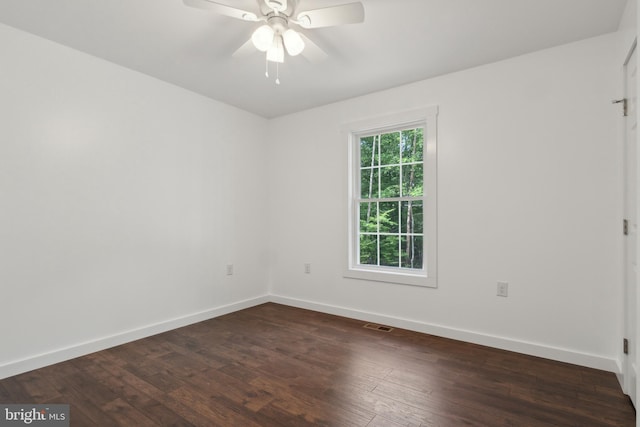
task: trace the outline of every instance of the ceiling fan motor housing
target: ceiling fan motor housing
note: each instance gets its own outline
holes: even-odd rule
[[[279,15],[270,15],[268,18],[268,23],[273,29],[276,34],[283,34],[287,30],[288,26],[288,22],[285,16]]]

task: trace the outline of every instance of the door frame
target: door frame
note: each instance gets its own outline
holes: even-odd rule
[[[629,303],[632,294],[627,272],[629,262],[626,236],[623,236],[623,311],[623,338],[627,338],[633,347],[632,351],[637,363],[640,352],[640,345],[638,338],[638,333],[640,328],[638,312],[640,300],[640,292],[638,292],[638,276],[636,276],[636,285],[635,300],[633,306],[635,313],[630,313],[632,307]],[[621,376],[620,381],[624,393],[630,396],[633,391],[636,398],[639,388],[638,371],[633,375],[635,368],[628,355],[623,353],[622,357]],[[623,156],[622,160],[623,168],[623,219],[627,219],[628,194],[628,153],[627,146],[628,142],[627,119],[623,117],[621,121],[623,148]],[[623,66],[623,96],[627,98],[631,97],[627,83],[628,67],[631,59],[636,53],[636,67],[638,62],[637,37],[629,48]],[[634,163],[636,177],[635,190],[636,218],[640,212],[640,187],[638,180],[640,173],[640,148],[637,141],[638,135],[636,130],[636,158],[630,160]],[[636,265],[639,260],[639,240],[637,237],[636,248]],[[635,318],[635,328],[632,328],[631,321]],[[638,116],[635,120],[638,124]],[[637,403],[631,399],[634,405]],[[636,92],[638,87],[636,82]]]

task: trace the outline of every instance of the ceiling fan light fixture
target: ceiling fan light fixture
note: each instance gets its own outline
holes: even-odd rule
[[[256,29],[253,33],[251,39],[254,45],[259,51],[266,52],[271,48],[274,43],[275,32],[270,26],[265,24]]]
[[[266,59],[269,61],[279,63],[284,63],[284,49],[282,36],[278,35],[273,39],[273,42],[271,46],[267,51]]]
[[[265,53],[265,74],[268,78],[270,62],[276,62],[276,84],[280,83],[278,76],[279,64],[284,63],[284,55],[294,56],[302,54],[312,62],[320,62],[326,58],[327,54],[311,40],[307,38],[305,32],[298,32],[288,28],[290,24],[300,25],[304,30],[360,23],[364,21],[365,11],[362,1],[354,0],[348,3],[297,12],[300,0],[251,0],[258,3],[257,13],[226,4],[229,0],[182,0],[186,6],[207,10],[232,18],[252,22],[260,22],[259,27],[254,29],[250,39],[234,52],[233,57],[239,57],[250,50],[252,45],[258,50]]]
[[[305,46],[304,42],[299,33],[298,33],[292,29],[287,29],[282,36],[284,44],[287,51],[290,56],[295,56],[299,54],[303,51]]]

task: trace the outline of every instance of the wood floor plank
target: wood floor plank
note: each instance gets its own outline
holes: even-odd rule
[[[49,401],[60,397],[59,391],[55,389],[49,380],[36,372],[30,372],[25,374],[21,379],[21,383],[24,388],[26,393],[28,393],[31,398],[40,401]]]
[[[303,420],[307,423],[332,424],[332,420],[324,418],[329,414],[335,418],[335,424],[339,420],[350,425],[355,421],[360,425],[365,425],[376,415],[372,413],[366,413],[358,408],[346,408],[328,402],[324,399],[322,393],[324,389],[307,390],[303,392],[300,388],[293,385],[286,379],[264,372],[261,376],[251,381],[252,386],[266,391],[275,397],[274,401],[266,406],[278,408],[290,418]]]
[[[404,424],[401,424],[385,418],[381,416],[378,415],[374,417],[374,419],[365,427],[405,427],[408,425]],[[420,425],[417,426],[420,427]]]
[[[101,406],[103,411],[109,413],[112,418],[116,421],[118,425],[125,425],[147,427],[155,427],[156,423],[142,414],[142,413],[122,399],[118,398]]]
[[[635,412],[628,398],[623,395],[615,374],[399,329],[383,332],[363,328],[365,322],[269,303],[209,320],[6,379],[0,381],[0,403],[66,403],[71,405],[71,426],[181,426],[185,427],[332,426],[374,427],[477,426],[610,426],[623,427],[635,425]]]
[[[13,377],[2,380],[0,384],[4,392],[3,394],[5,403],[28,403],[32,402],[34,398],[27,392],[22,382],[25,374]]]
[[[231,409],[226,399],[220,399],[216,394],[204,394],[198,389],[185,386],[171,392],[170,396],[193,410],[206,417],[212,426],[219,426],[223,427],[228,426],[259,427],[261,425],[251,420],[252,414],[247,417],[248,413],[240,413]]]
[[[194,425],[183,418],[160,402],[153,399],[146,399],[139,404],[138,408],[142,414],[153,421],[154,425],[172,427],[193,427]]]

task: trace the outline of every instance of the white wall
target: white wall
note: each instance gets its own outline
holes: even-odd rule
[[[606,36],[548,50],[268,121],[134,72],[4,26],[0,26],[0,212],[0,377],[270,299],[367,319],[615,371],[620,356],[621,320],[621,146],[616,137],[619,111],[609,102],[619,90],[621,34]],[[342,123],[427,105],[439,105],[439,288],[430,289],[344,279],[346,145],[338,133]],[[510,296],[506,299],[494,296],[497,281],[510,281]],[[235,276],[224,276],[226,263],[235,263]],[[312,262],[312,275],[303,274],[305,262]]]
[[[619,111],[610,102],[619,89],[621,64],[616,54],[621,36],[614,34],[567,45],[272,120],[270,125],[270,171],[271,289],[277,301],[347,315],[384,321],[396,325],[615,371],[619,369],[621,330],[621,146],[616,137]],[[434,289],[343,279],[346,208],[346,142],[340,139],[339,128],[343,123],[427,105],[438,105],[439,288]],[[496,281],[509,281],[509,298],[496,297]],[[305,276],[303,266],[307,262],[312,264],[312,274]]]
[[[260,210],[268,203],[264,161],[266,120],[115,65],[0,24],[0,283],[0,377],[262,301],[267,291],[267,224]],[[225,264],[235,263],[235,276],[225,276]]]

